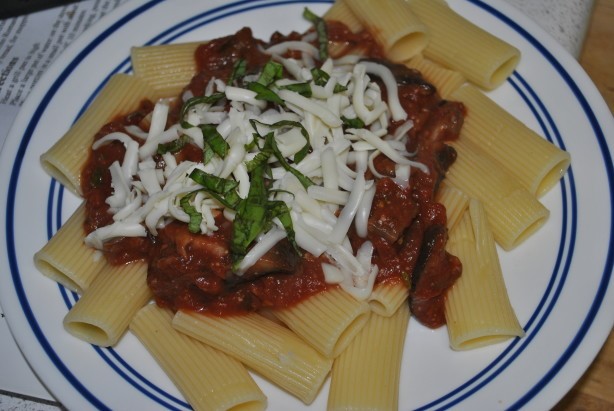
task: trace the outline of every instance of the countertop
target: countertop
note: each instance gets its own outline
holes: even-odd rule
[[[528,0],[507,0],[533,18],[574,56],[578,57],[581,64],[593,80],[604,97],[611,110],[614,110],[614,0],[595,0],[590,14],[590,0],[544,0],[540,1]],[[559,403],[554,409],[555,411],[580,410],[614,410],[614,334],[612,333],[597,357],[585,374],[573,388]],[[0,410],[39,410],[44,411],[61,409],[59,404],[44,399],[16,396],[5,391],[0,386]]]

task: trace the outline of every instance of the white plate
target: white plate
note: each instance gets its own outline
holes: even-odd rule
[[[511,300],[526,331],[525,338],[470,352],[454,352],[448,348],[446,329],[428,330],[412,320],[407,337],[400,392],[401,409],[495,409],[510,408],[547,409],[563,396],[588,366],[612,328],[614,320],[614,293],[612,289],[613,179],[611,148],[614,127],[611,114],[585,73],[559,45],[519,12],[496,0],[450,0],[450,4],[463,15],[521,49],[523,58],[515,74],[491,96],[534,130],[572,153],[572,168],[559,185],[542,199],[552,213],[546,227],[516,250],[501,256]],[[0,219],[2,240],[0,293],[12,333],[32,366],[57,399],[70,409],[130,409],[183,408],[187,406],[177,391],[133,336],[128,334],[114,349],[100,349],[81,342],[64,332],[61,320],[77,297],[39,274],[31,259],[78,205],[78,200],[42,172],[38,157],[61,136],[112,73],[129,71],[129,46],[208,39],[232,33],[248,24],[259,38],[268,38],[273,29],[284,33],[309,27],[300,17],[304,5],[321,14],[329,5],[320,1],[267,1],[135,0],[126,4],[78,39],[44,75],[23,107],[6,142],[0,161],[4,218]],[[259,379],[269,398],[269,410],[325,409],[327,386],[310,408]]]

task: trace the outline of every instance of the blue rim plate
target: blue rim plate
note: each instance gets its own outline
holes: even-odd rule
[[[544,137],[572,153],[572,167],[560,184],[542,199],[552,215],[544,228],[513,252],[500,254],[509,295],[527,335],[522,339],[468,352],[454,352],[448,348],[446,329],[429,330],[412,320],[408,331],[402,367],[400,409],[546,409],[556,403],[584,372],[612,329],[614,321],[614,292],[612,288],[613,180],[611,149],[614,126],[611,114],[593,84],[572,57],[538,27],[513,8],[497,0],[449,0],[452,7],[478,25],[512,43],[522,51],[522,62],[508,81],[489,96]],[[3,216],[0,222],[2,240],[1,267],[9,267],[0,277],[0,296],[13,336],[37,374],[58,400],[70,409],[184,409],[189,406],[136,339],[128,333],[114,349],[100,349],[81,342],[64,333],[61,320],[78,297],[38,274],[31,259],[79,204],[79,200],[46,175],[39,165],[38,157],[58,139],[85,108],[111,74],[130,71],[129,46],[209,39],[231,33],[246,25],[252,27],[256,36],[267,39],[274,29],[283,33],[308,28],[300,16],[305,5],[322,14],[330,3],[326,1],[258,0],[233,1],[165,0],[131,0],[77,39],[45,74],[22,107],[0,156]],[[269,409],[325,409],[327,385],[314,403],[308,407],[256,376],[269,399]]]

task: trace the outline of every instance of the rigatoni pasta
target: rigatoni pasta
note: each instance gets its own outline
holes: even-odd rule
[[[466,118],[461,135],[463,139],[469,140],[478,145],[490,156],[496,160],[510,175],[530,192],[538,197],[542,196],[558,183],[567,170],[571,161],[570,154],[551,143],[537,134],[502,108],[477,88],[468,84],[453,92],[449,98],[464,102],[471,114]]]
[[[451,230],[447,249],[463,260],[463,275],[448,292],[445,306],[448,332],[451,348],[458,350],[471,349],[499,342],[514,337],[520,337],[525,334],[512,308],[505,285],[493,237],[483,208],[478,200],[472,199],[468,209],[456,227]]]
[[[115,116],[126,113],[136,108],[143,99],[149,98],[154,94],[148,84],[136,76],[124,74],[117,74],[110,78],[93,102],[71,127],[68,132],[40,157],[42,168],[65,187],[78,196],[82,196],[81,179],[81,171],[86,161],[93,142],[93,138],[102,126],[113,120]]]
[[[368,410],[375,411],[398,410],[399,381],[401,360],[410,315],[408,305],[402,305],[393,315],[386,317],[374,314],[365,327],[349,346],[334,362],[331,378],[331,384],[327,407],[328,411],[357,410]]]
[[[469,80],[481,87],[490,90],[499,86],[510,76],[520,60],[520,53],[518,49],[480,28],[467,20],[450,8],[444,0],[408,0],[409,7],[427,27],[430,37],[428,45],[423,52],[424,56],[447,67],[460,72]]]
[[[135,47],[131,48],[131,63],[135,75],[147,82],[155,92],[157,97],[166,97],[178,95],[185,86],[197,72],[197,68],[195,63],[194,54],[197,48],[203,42],[191,42],[178,44]]]
[[[179,310],[173,318],[173,327],[178,330],[223,352],[238,359],[302,401],[307,404],[313,402],[332,366],[332,359],[325,358],[291,331],[257,314],[250,314],[225,317],[218,317]]]
[[[329,358],[334,358],[342,352],[367,322],[370,314],[369,306],[366,302],[357,300],[340,288],[336,287],[317,294],[290,307],[273,311],[275,315],[278,318],[303,339],[325,356]]]
[[[74,336],[92,344],[104,347],[114,346],[126,331],[133,317],[153,296],[146,282],[147,270],[147,265],[142,262],[136,262],[123,266],[115,266],[109,265],[102,270],[77,302],[69,311],[63,321],[65,329]]]
[[[85,217],[85,204],[81,204],[71,216],[46,244],[43,248],[34,255],[34,263],[37,269],[46,276],[73,291],[82,294],[89,286],[96,276],[108,264],[101,252],[85,245],[83,241],[83,228]]]
[[[497,243],[506,250],[512,250],[545,224],[550,212],[525,188],[515,179],[507,173],[496,161],[492,159],[478,146],[462,138],[452,144],[459,156],[446,175],[447,183],[472,197],[480,200],[484,206],[491,227]]]
[[[348,0],[338,0],[333,3],[323,16],[325,20],[333,21],[337,21],[342,23],[349,29],[353,32],[356,33],[360,32],[364,27],[358,18],[347,4],[346,1]]]
[[[388,317],[394,314],[407,300],[409,293],[407,285],[400,281],[377,283],[368,299],[369,305],[373,313],[381,316]]]
[[[464,212],[468,208],[470,199],[469,196],[460,190],[449,185],[444,182],[441,185],[436,198],[438,202],[445,206],[447,217],[447,226],[448,230],[452,230],[463,216]]]
[[[446,68],[426,58],[421,54],[412,58],[405,63],[410,67],[419,70],[424,77],[430,82],[436,86],[439,93],[442,97],[452,99],[451,94],[466,83],[466,79],[460,72]]]
[[[392,61],[403,62],[418,54],[426,47],[429,40],[429,33],[423,22],[418,19],[404,1],[389,1],[383,2],[372,0],[343,0],[366,29],[371,32],[382,47],[387,57]]]
[[[231,409],[250,411],[265,410],[267,402],[266,398],[246,369],[239,361],[182,333],[175,330],[172,326],[173,313],[154,304],[148,304],[136,313],[130,324],[130,330],[143,344],[191,405],[194,410],[211,411],[223,411]]]

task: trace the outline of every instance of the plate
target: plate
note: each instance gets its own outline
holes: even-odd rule
[[[572,154],[572,167],[559,184],[542,199],[552,213],[545,227],[514,251],[500,254],[510,298],[527,336],[475,351],[455,352],[448,347],[446,328],[430,330],[411,320],[403,358],[400,399],[400,409],[546,409],[556,403],[584,372],[612,329],[614,318],[614,293],[612,289],[613,175],[611,152],[614,127],[611,114],[593,84],[571,56],[538,27],[513,8],[495,0],[449,0],[454,9],[487,30],[515,45],[522,51],[522,61],[507,83],[488,95],[540,134]],[[265,0],[246,1],[134,0],[122,6],[78,39],[44,75],[23,106],[2,151],[0,164],[4,218],[0,219],[2,238],[0,297],[13,335],[31,365],[49,390],[69,409],[185,409],[188,405],[138,341],[128,333],[115,348],[102,349],[80,342],[63,331],[62,319],[78,297],[39,274],[31,259],[79,204],[79,200],[46,175],[39,165],[39,158],[71,125],[111,74],[130,71],[129,46],[210,39],[232,33],[249,24],[257,37],[268,38],[273,29],[284,33],[309,27],[300,15],[305,5],[321,15],[330,4],[324,1]],[[269,400],[269,409],[318,410],[326,408],[327,386],[309,407],[256,376]]]

